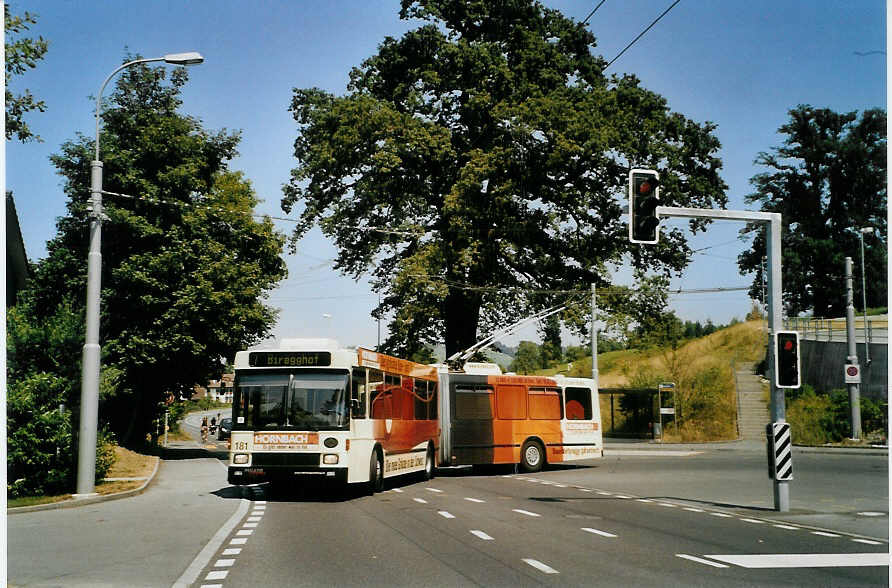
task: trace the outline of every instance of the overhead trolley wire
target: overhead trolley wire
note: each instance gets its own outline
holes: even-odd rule
[[[645,34],[674,7],[681,1],[679,0],[675,0],[672,4],[633,40],[615,57],[605,66],[605,70],[611,66],[616,61],[633,45]]]

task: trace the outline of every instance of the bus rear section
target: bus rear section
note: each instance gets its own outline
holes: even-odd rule
[[[599,406],[592,380],[581,378],[523,376],[488,373],[449,373],[441,376],[441,387],[448,388],[448,398],[444,397],[440,463],[451,465],[518,464],[526,471],[538,471],[547,464],[602,457],[603,448]]]

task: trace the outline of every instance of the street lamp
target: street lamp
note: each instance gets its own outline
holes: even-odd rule
[[[82,371],[77,480],[75,497],[82,497],[94,494],[95,484],[95,458],[97,435],[100,368],[99,324],[100,314],[101,274],[101,225],[104,216],[102,210],[102,172],[103,164],[99,156],[101,97],[106,84],[120,71],[135,64],[163,61],[175,65],[189,65],[203,63],[203,57],[197,51],[167,55],[155,58],[137,59],[123,64],[114,70],[103,82],[96,99],[96,111],[95,157],[91,165],[91,197],[88,209],[91,219],[87,282],[86,321],[86,335],[82,355]]]

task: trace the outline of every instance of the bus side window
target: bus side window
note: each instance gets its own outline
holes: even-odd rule
[[[416,377],[414,384],[414,416],[416,420],[431,420],[436,418],[435,413],[435,396],[436,384]]]
[[[547,387],[531,387],[529,390],[529,406],[530,418],[534,419],[549,420],[558,420],[562,418],[562,410],[560,396],[558,389]]]
[[[456,386],[455,393],[454,418],[457,420],[488,420],[493,418],[493,413],[492,400],[493,392],[492,388],[484,386]]]
[[[526,419],[527,415],[526,397],[527,391],[525,386],[517,385],[501,385],[496,388],[496,395],[497,413],[499,419],[509,419],[513,420]]]
[[[565,406],[566,418],[569,420],[592,420],[592,391],[587,388],[565,388]]]
[[[351,384],[351,398],[353,406],[352,414],[352,418],[365,418],[366,414],[367,378],[367,368],[361,367],[357,367],[353,369]]]

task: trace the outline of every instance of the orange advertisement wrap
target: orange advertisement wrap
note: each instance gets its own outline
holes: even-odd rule
[[[358,357],[358,362],[360,366],[376,368],[389,373],[404,376],[434,380],[436,379],[436,368],[426,365],[368,350],[361,348],[357,349]]]

